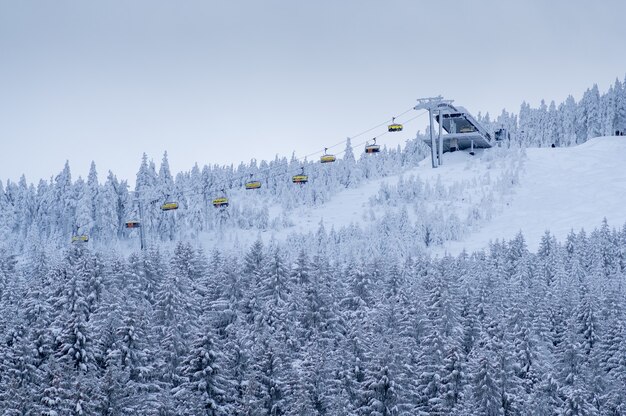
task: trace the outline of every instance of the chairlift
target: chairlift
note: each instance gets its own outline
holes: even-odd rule
[[[85,243],[89,241],[89,236],[84,234],[82,235],[73,235],[71,239],[71,242],[74,243],[81,242],[85,242]]]
[[[253,178],[253,174],[250,174],[250,180],[245,183],[245,189],[248,190],[257,189],[261,188],[261,182],[258,180],[254,180]]]
[[[376,153],[380,152],[380,145],[377,145],[376,142],[376,138],[373,138],[373,144],[370,144],[372,145],[366,143],[365,149],[365,153]]]
[[[222,195],[212,200],[212,203],[215,208],[224,208],[229,206],[229,201],[225,194],[225,193],[224,189],[221,189]]]
[[[170,202],[165,202],[165,203],[161,205],[161,210],[164,211],[176,210],[179,206],[178,202],[168,201]]]
[[[308,176],[304,174],[304,167],[301,167],[301,173],[292,177],[292,182],[296,184],[304,184],[308,182]]]
[[[138,221],[134,220],[130,220],[130,221],[125,222],[125,228],[130,229],[139,228],[141,227],[141,223]]]
[[[324,151],[324,155],[321,156],[320,161],[322,163],[331,163],[336,161],[336,157],[335,155],[327,154],[327,152],[328,148],[325,148]]]
[[[395,123],[395,117],[393,117],[392,120],[392,124],[388,125],[388,131],[391,132],[398,132],[403,130],[403,125],[398,123]]]

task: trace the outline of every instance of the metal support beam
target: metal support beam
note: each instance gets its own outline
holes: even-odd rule
[[[443,114],[442,110],[439,110],[439,153],[438,157],[440,167],[443,163],[443,138],[442,134]]]
[[[146,225],[144,222],[144,217],[143,206],[141,198],[141,195],[139,191],[134,191],[135,196],[137,205],[138,206],[139,220],[140,245],[140,249],[143,250],[146,248],[145,233],[144,229]]]
[[[433,130],[433,124],[434,120],[431,107],[428,109],[429,113],[429,121],[430,127],[429,125],[431,144],[431,149],[432,167],[435,168],[438,166],[437,156],[436,143]]]
[[[439,111],[440,122],[439,123],[439,153],[436,139],[434,133],[434,129],[433,125],[434,121],[433,112],[439,105],[450,105],[454,100],[444,100],[442,96],[438,96],[436,97],[422,98],[417,100],[418,104],[413,108],[416,110],[428,110],[429,114],[431,154],[432,160],[432,167],[435,168],[442,164],[443,145],[441,109]]]
[[[139,201],[139,205],[140,225],[140,246],[142,251],[146,248],[145,237],[145,230],[144,232],[145,225],[144,218],[143,205],[140,199]]]

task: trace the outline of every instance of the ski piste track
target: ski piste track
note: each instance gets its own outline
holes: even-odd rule
[[[626,221],[626,165],[623,160],[626,149],[626,137],[605,136],[595,138],[577,146],[561,148],[530,148],[526,150],[527,156],[525,167],[509,204],[503,207],[501,212],[462,241],[448,242],[438,251],[447,250],[453,255],[465,249],[469,251],[484,249],[494,239],[512,239],[518,232],[522,232],[530,249],[536,250],[543,235],[548,231],[558,239],[564,239],[571,230],[578,232],[581,228],[590,231],[599,226],[605,217],[610,226],[620,228]]]

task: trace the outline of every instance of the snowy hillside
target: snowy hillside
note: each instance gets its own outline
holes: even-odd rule
[[[445,248],[452,253],[458,253],[463,247],[469,251],[485,247],[489,241],[499,238],[508,240],[513,238],[517,232],[522,231],[531,250],[536,250],[542,235],[548,230],[559,239],[563,239],[573,229],[578,232],[582,227],[588,231],[598,226],[605,217],[613,227],[620,227],[626,220],[625,202],[626,166],[623,159],[626,152],[626,139],[622,137],[598,137],[578,146],[566,148],[540,148],[528,149],[525,167],[519,178],[519,183],[509,204],[489,222],[461,241],[446,243]]]
[[[406,208],[411,222],[419,221],[416,205],[429,205],[430,221],[437,221],[437,211],[442,219],[455,214],[459,219],[457,239],[445,239],[444,244],[432,246],[430,252],[436,254],[458,254],[464,249],[469,252],[486,248],[490,241],[498,239],[511,240],[520,230],[524,235],[530,250],[535,251],[546,230],[561,240],[573,229],[578,232],[582,228],[589,231],[598,226],[605,217],[610,225],[618,227],[626,221],[626,210],[622,209],[625,201],[623,190],[626,183],[626,166],[623,161],[623,155],[626,151],[626,140],[622,137],[598,137],[578,146],[566,148],[530,148],[522,154],[502,149],[489,149],[473,157],[465,152],[445,154],[443,166],[432,170],[429,157],[416,167],[401,174],[366,182],[355,188],[341,191],[320,207],[303,207],[284,213],[290,226],[275,232],[261,233],[267,237],[282,240],[289,234],[314,232],[322,222],[327,228],[339,229],[353,223],[366,228],[390,212]],[[409,178],[422,181],[424,187],[445,189],[446,197],[417,198],[413,201],[394,200],[377,203],[376,197],[390,189],[402,188]],[[229,238],[248,243],[257,238],[257,234],[247,235],[240,233]],[[474,212],[481,215],[480,219],[471,220]],[[273,214],[278,215],[280,209],[273,209]],[[214,246],[209,238],[205,244]]]

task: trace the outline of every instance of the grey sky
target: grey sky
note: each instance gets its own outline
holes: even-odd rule
[[[189,170],[196,160],[200,165],[231,163],[284,156],[308,154],[359,132],[413,106],[416,98],[441,94],[474,112],[499,113],[502,108],[516,112],[524,99],[535,107],[542,98],[559,102],[571,93],[578,100],[585,89],[597,83],[602,91],[626,73],[626,1],[407,1],[154,1],[0,1],[0,180],[17,180],[23,172],[31,183],[58,173],[69,158],[73,176],[86,175],[91,159],[96,161],[101,182],[109,169],[133,183],[144,150],[159,164],[164,150],[168,151],[172,171]],[[411,137],[422,124],[411,123],[402,134],[384,136],[382,143],[395,145]]]

